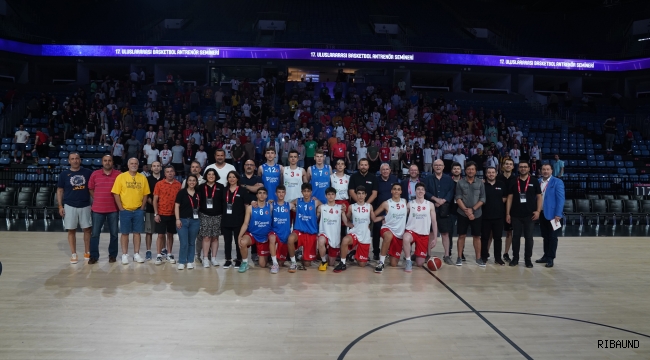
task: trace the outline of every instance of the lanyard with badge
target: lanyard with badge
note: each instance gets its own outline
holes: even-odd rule
[[[197,199],[196,197],[197,203],[196,209],[194,206],[193,201],[193,197],[188,194],[189,201],[190,201],[193,213],[193,219],[199,219],[199,205],[200,201],[197,193]]]
[[[213,209],[213,201],[215,192],[217,187],[216,182],[214,186],[212,189],[212,193],[210,197],[208,197],[208,187],[206,183],[206,186],[203,188],[205,189],[206,203],[206,209]]]
[[[530,180],[530,176],[529,175],[526,181],[525,190],[523,194],[522,195],[520,185],[521,182],[518,178],[517,182],[518,187],[518,191],[520,198],[520,203],[526,203],[526,192],[528,188]]]
[[[229,191],[226,192],[226,214],[232,214],[233,208],[233,207],[235,200],[239,187],[237,187],[233,193],[233,198],[232,203],[230,203],[228,195],[229,193]]]

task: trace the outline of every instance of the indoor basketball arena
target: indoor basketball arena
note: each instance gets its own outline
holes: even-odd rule
[[[312,3],[287,0],[234,2],[144,0],[107,2],[0,0],[0,359],[378,359],[486,358],[491,359],[650,359],[650,309],[647,286],[650,220],[650,2],[635,0],[523,1],[499,0],[369,1]]]

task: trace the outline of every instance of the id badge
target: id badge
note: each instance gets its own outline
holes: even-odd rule
[[[193,218],[195,219],[199,219],[199,216],[198,209],[193,209]]]
[[[525,194],[520,194],[520,203],[526,203],[526,194],[524,193]]]
[[[206,199],[206,208],[209,209],[213,209],[213,199]]]
[[[227,204],[226,214],[232,214],[232,204]]]

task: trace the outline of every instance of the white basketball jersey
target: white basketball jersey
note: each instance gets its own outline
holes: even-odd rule
[[[324,234],[328,238],[330,247],[336,248],[340,248],[341,218],[341,206],[337,205],[331,206],[324,204],[321,206],[321,210],[319,228],[319,234]]]
[[[302,197],[301,192],[301,188],[303,181],[304,169],[298,167],[292,170],[290,167],[284,167],[283,178],[283,183],[286,189],[285,201],[290,202],[298,198]]]
[[[431,217],[430,212],[433,206],[431,202],[424,200],[422,204],[416,203],[418,201],[414,200],[408,203],[410,210],[408,218],[406,225],[406,230],[410,230],[420,235],[429,235],[431,228]]]
[[[371,205],[369,204],[359,205],[355,203],[351,205],[352,217],[352,222],[355,226],[351,229],[348,229],[348,234],[354,234],[357,238],[360,243],[365,244],[370,244],[372,239],[370,229],[370,220]]]
[[[386,228],[390,230],[396,237],[401,239],[403,235],[405,228],[407,212],[407,205],[406,201],[401,198],[399,202],[395,202],[391,199],[388,199],[388,211],[385,217],[385,222],[382,226],[382,228]]]
[[[330,176],[331,186],[337,191],[336,196],[336,200],[349,200],[349,194],[348,189],[350,176],[346,174],[340,179],[335,173]]]

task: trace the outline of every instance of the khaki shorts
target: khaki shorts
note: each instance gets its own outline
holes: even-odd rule
[[[145,213],[145,233],[148,234],[153,234],[155,229],[155,225],[154,214],[152,213]]]
[[[83,208],[78,208],[67,205],[64,205],[65,216],[63,220],[64,222],[64,226],[66,230],[75,230],[79,227],[82,229],[91,228],[92,224],[91,205]]]

